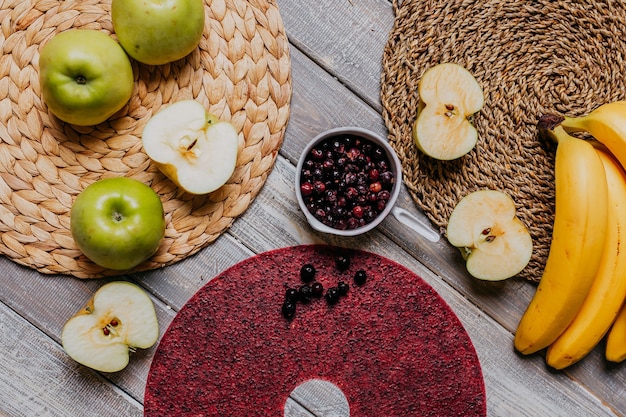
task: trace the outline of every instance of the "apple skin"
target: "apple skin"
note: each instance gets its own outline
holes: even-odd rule
[[[159,196],[148,186],[136,180],[125,177],[101,179],[84,189],[74,201],[70,214],[70,229],[76,243],[80,250],[93,262],[103,267],[114,270],[129,270],[143,262],[156,252],[164,236],[165,224],[163,207]]]
[[[198,45],[203,35],[205,20],[204,0],[112,0],[111,13],[114,30],[120,43],[130,56],[141,63],[152,65],[161,65],[181,59],[193,51]]]
[[[52,113],[62,121],[79,126],[87,126],[96,125],[105,121],[125,106],[131,97],[134,89],[134,77],[130,60],[124,50],[112,37],[101,31],[86,29],[72,29],[56,35],[43,46],[39,60],[39,68],[41,92],[44,101]]]

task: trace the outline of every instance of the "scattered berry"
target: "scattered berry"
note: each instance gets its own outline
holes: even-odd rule
[[[346,283],[342,281],[340,281],[337,287],[341,296],[345,296],[348,292],[349,288],[349,285]]]
[[[310,302],[310,301],[312,297],[312,290],[311,286],[307,285],[303,285],[299,288],[298,292],[299,297],[298,298],[300,302],[306,303]]]
[[[366,280],[366,273],[362,268],[355,273],[354,280],[356,284],[360,286],[365,284]]]
[[[300,274],[301,280],[305,283],[296,288],[287,288],[285,291],[285,296],[282,308],[282,313],[285,318],[290,319],[295,315],[297,303],[300,302],[307,305],[312,300],[324,297],[329,305],[333,305],[337,303],[341,297],[346,296],[349,290],[349,284],[344,281],[339,281],[336,286],[327,289],[325,293],[323,284],[315,280],[316,270],[312,263],[306,263],[300,267]],[[351,257],[339,254],[335,259],[337,269],[342,272],[348,270],[351,263]],[[354,275],[354,283],[359,286],[363,285],[366,280],[366,271],[360,268]],[[110,323],[114,326],[118,323]],[[105,333],[109,330],[106,328]]]
[[[288,288],[285,293],[285,299],[286,301],[290,301],[295,303],[298,300],[299,296],[298,290],[294,288]]]
[[[336,264],[337,268],[341,271],[343,271],[347,270],[350,266],[350,259],[349,257],[339,256],[336,260]]]
[[[296,306],[295,302],[292,302],[287,300],[283,303],[282,308],[282,313],[285,318],[292,318],[295,314],[296,310]]]
[[[306,264],[301,267],[300,274],[300,276],[303,282],[311,282],[315,277],[316,270],[314,266],[311,264]]]
[[[323,286],[320,282],[316,282],[311,285],[312,291],[312,296],[316,298],[320,298],[323,294],[323,290],[324,290]]]
[[[333,305],[337,303],[340,297],[340,293],[338,288],[336,287],[332,287],[327,290],[325,297],[328,303],[328,304]]]

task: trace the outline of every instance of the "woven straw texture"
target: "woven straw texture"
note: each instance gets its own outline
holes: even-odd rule
[[[41,48],[54,34],[73,27],[102,30],[115,38],[110,17],[110,1],[0,0],[0,145],[0,252],[18,263],[48,274],[67,274],[82,278],[115,275],[119,273],[98,267],[81,254],[75,245],[69,230],[69,213],[73,200],[88,185],[101,178],[126,175],[149,185],[161,196],[168,225],[163,243],[154,256],[135,270],[142,271],[170,265],[195,253],[219,237],[249,206],[262,187],[274,164],[288,120],[291,95],[291,73],[288,43],[278,8],[274,0],[205,0],[206,26],[200,46],[185,59],[161,66],[147,66],[133,62],[136,89],[129,103],[108,121],[95,127],[79,128],[62,123],[49,112],[39,95],[38,59]],[[142,150],[141,134],[147,120],[165,105],[184,99],[196,99],[215,115],[232,123],[239,133],[239,156],[234,174],[225,186],[207,196],[193,196],[183,192],[159,172]]]
[[[395,22],[384,51],[381,96],[384,118],[389,131],[389,139],[403,164],[405,181],[413,198],[435,225],[444,231],[453,208],[464,195],[479,189],[498,189],[507,192],[515,200],[519,217],[529,227],[534,243],[534,252],[530,263],[518,276],[539,282],[547,258],[554,216],[554,145],[540,139],[536,126],[539,116],[548,113],[566,114],[574,116],[587,113],[600,104],[625,98],[624,76],[626,45],[626,3],[610,1],[525,1],[508,2],[496,0],[453,1],[394,0]],[[454,62],[467,68],[482,86],[485,94],[485,106],[474,118],[480,138],[474,150],[460,159],[447,162],[433,160],[419,153],[412,140],[411,131],[419,101],[417,85],[425,70],[441,62]]]

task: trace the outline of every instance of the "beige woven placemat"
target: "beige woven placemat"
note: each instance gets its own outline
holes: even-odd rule
[[[164,204],[167,224],[165,238],[158,253],[136,270],[148,270],[172,264],[197,252],[219,237],[248,207],[260,190],[273,166],[288,122],[291,96],[291,73],[288,43],[277,5],[274,0],[205,0],[206,23],[204,36],[198,49],[184,59],[171,64],[155,67],[132,63],[136,79],[134,95],[127,106],[107,122],[95,127],[75,128],[61,122],[49,113],[39,94],[38,57],[42,46],[56,33],[73,27],[95,29],[111,33],[110,0],[56,0],[38,1],[9,0],[1,2],[0,19],[0,236],[0,253],[19,263],[48,274],[68,274],[80,277],[97,277],[118,274],[95,266],[76,249],[69,228],[69,212],[73,199],[89,184],[101,178],[113,176],[129,176],[150,185],[160,196]],[[235,172],[226,185],[208,196],[193,196],[182,192],[155,168],[142,150],[141,132],[149,117],[167,104],[183,99],[196,99],[222,119],[231,121],[239,132],[240,151]]]
[[[541,114],[553,112],[575,115],[587,113],[599,104],[625,98],[626,3],[594,0],[560,2],[548,1],[454,0],[450,1],[394,0],[395,22],[384,51],[381,96],[390,141],[402,161],[406,183],[413,198],[435,225],[444,230],[451,211],[461,198],[473,190],[487,188],[504,190],[515,200],[520,218],[530,229],[535,247],[531,262],[519,276],[534,281],[540,280],[548,252],[554,215],[554,145],[542,143],[538,136],[535,122]],[[436,161],[417,152],[410,136],[419,100],[417,85],[425,70],[441,62],[454,62],[464,66],[477,78],[485,92],[485,106],[474,119],[480,137],[477,146],[470,154],[451,162]]]

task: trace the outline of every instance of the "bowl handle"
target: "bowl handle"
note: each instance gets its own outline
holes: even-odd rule
[[[406,210],[399,207],[395,207],[390,211],[396,219],[400,222],[425,238],[431,242],[438,242],[440,239],[440,234],[430,225],[424,222],[411,214]]]

